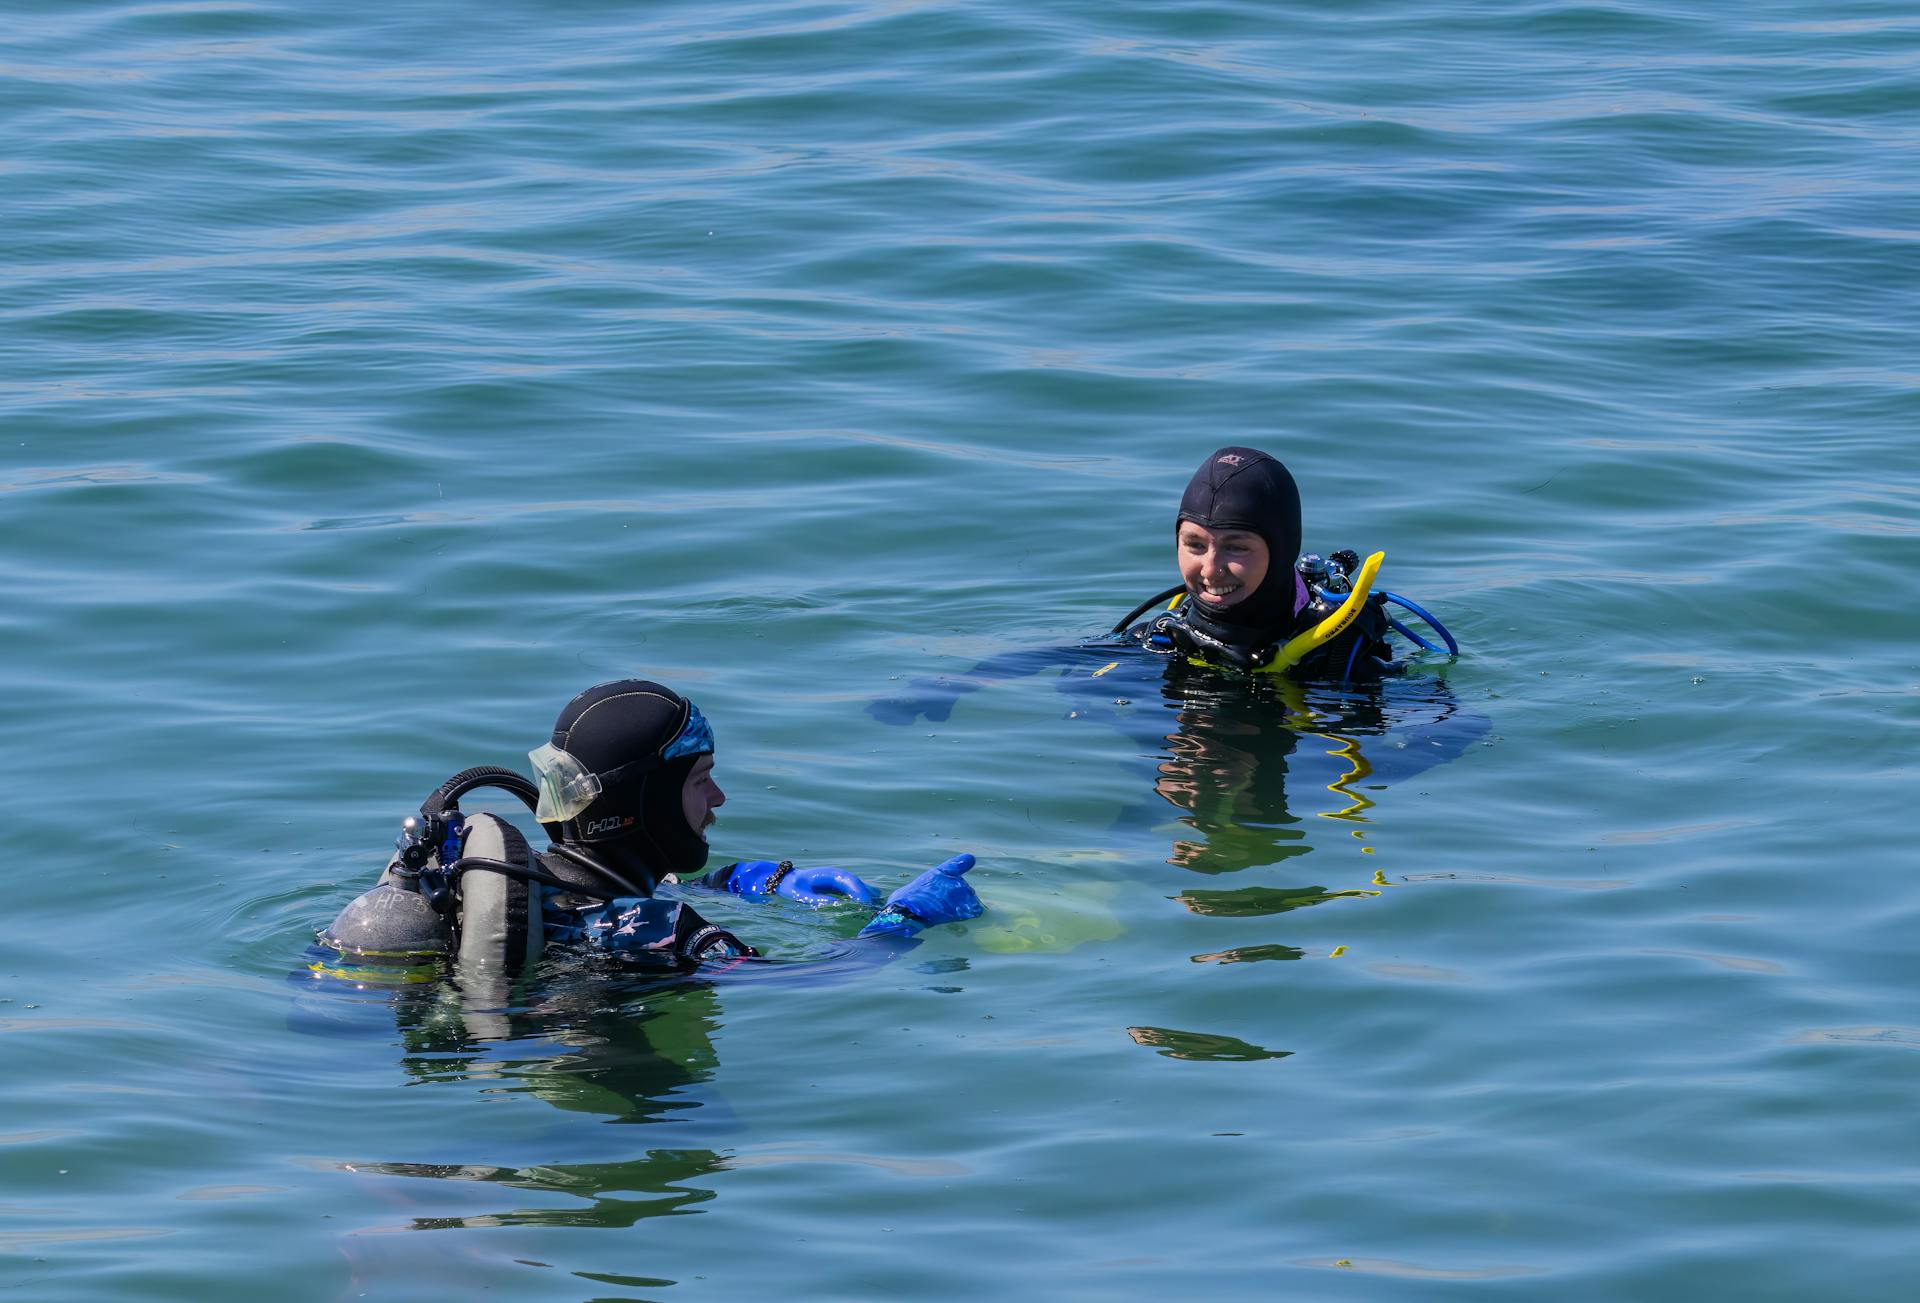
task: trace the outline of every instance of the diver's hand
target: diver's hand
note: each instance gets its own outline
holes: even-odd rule
[[[962,876],[976,864],[973,854],[962,853],[923,873],[891,894],[881,912],[858,935],[862,937],[889,935],[911,936],[923,928],[977,917],[985,910],[973,888]]]
[[[769,884],[781,870],[781,863],[765,860],[751,860],[729,864],[713,871],[697,881],[700,885],[744,895],[769,893],[772,889]]]
[[[794,870],[778,881],[777,890],[779,894],[803,903],[819,906],[836,899],[847,899],[871,906],[879,899],[874,889],[849,870],[832,866],[817,866]]]
[[[866,713],[880,723],[907,726],[923,715],[930,723],[948,721],[955,702],[968,691],[976,690],[973,685],[959,685],[949,680],[930,678],[919,678],[906,685],[911,695],[875,700],[866,707]]]
[[[778,894],[816,907],[835,898],[845,898],[871,905],[877,898],[877,893],[851,871],[831,866],[797,869],[788,861],[752,860],[726,865],[699,880],[703,885],[740,894]]]

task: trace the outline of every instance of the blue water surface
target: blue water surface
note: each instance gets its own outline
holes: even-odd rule
[[[0,710],[14,849],[0,924],[0,1294],[38,1300],[1265,1298],[1911,1299],[1920,1181],[1912,785],[1920,680],[1911,592],[1920,522],[1919,16],[1896,4],[1398,3],[419,3],[81,0],[11,13],[0,39]],[[455,769],[523,762],[573,692],[627,674],[657,677],[695,696],[719,734],[717,855],[843,864],[886,888],[963,849],[989,912],[852,981],[665,984],[562,958],[494,1004],[439,984],[326,1000],[288,981],[314,931],[377,875],[400,819]],[[1386,551],[1385,583],[1440,612],[1466,646],[1377,693],[1162,676],[1075,656],[898,723],[867,708],[995,656],[1078,643],[1172,580],[1172,512],[1192,467],[1228,442],[1270,448],[1302,483],[1308,547]],[[819,959],[860,927],[861,912],[732,898],[699,906],[784,961]]]

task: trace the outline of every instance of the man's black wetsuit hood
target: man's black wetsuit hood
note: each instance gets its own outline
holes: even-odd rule
[[[550,739],[553,746],[568,753],[601,779],[604,788],[591,804],[564,825],[563,846],[580,847],[632,877],[644,866],[649,891],[664,873],[695,873],[705,866],[709,847],[701,831],[688,827],[682,803],[683,786],[700,756],[714,751],[710,728],[690,701],[656,682],[633,679],[600,684],[577,695],[561,712]]]
[[[1182,607],[1187,621],[1220,641],[1250,650],[1278,640],[1289,631],[1298,609],[1294,563],[1300,552],[1302,531],[1300,498],[1296,483],[1285,466],[1266,452],[1232,445],[1211,453],[1192,477],[1181,500],[1178,522],[1190,521],[1212,530],[1243,530],[1257,534],[1269,545],[1270,561],[1266,577],[1251,595],[1223,609],[1210,608],[1192,588]]]

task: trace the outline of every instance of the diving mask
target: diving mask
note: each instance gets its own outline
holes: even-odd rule
[[[535,816],[540,823],[555,823],[571,820],[587,809],[607,788],[617,782],[658,767],[681,756],[711,753],[715,748],[713,730],[697,707],[688,701],[686,718],[678,731],[658,753],[616,767],[603,774],[595,774],[573,755],[549,742],[528,753],[540,794]]]
[[[535,818],[542,823],[557,823],[571,819],[589,806],[603,790],[600,778],[565,750],[548,743],[528,753],[532,765],[539,794]]]

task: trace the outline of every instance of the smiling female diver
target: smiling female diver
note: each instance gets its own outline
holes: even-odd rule
[[[996,655],[959,674],[913,679],[900,694],[872,702],[867,712],[882,723],[945,722],[960,697],[998,683],[1053,670],[1056,690],[1072,702],[1068,717],[1105,723],[1130,738],[1138,755],[1153,760],[1157,795],[1182,810],[1185,829],[1169,861],[1210,874],[1272,862],[1297,851],[1298,821],[1288,801],[1332,793],[1332,817],[1345,817],[1369,801],[1352,784],[1379,787],[1450,760],[1487,735],[1487,718],[1460,706],[1442,676],[1400,673],[1386,636],[1391,629],[1429,650],[1440,650],[1388,614],[1391,602],[1433,621],[1404,599],[1373,590],[1379,554],[1363,563],[1351,553],[1296,558],[1302,541],[1300,494],[1292,476],[1275,457],[1253,448],[1225,447],[1210,454],[1187,483],[1173,527],[1181,583],[1140,604],[1107,634],[1078,644],[1021,649]],[[1158,828],[1164,809],[1152,801],[1123,813],[1119,823]],[[1170,608],[1137,624],[1136,618],[1171,598]],[[1433,624],[1451,651],[1453,639]]]
[[[1398,595],[1372,589],[1384,554],[1374,553],[1363,564],[1354,552],[1299,556],[1302,535],[1300,495],[1288,468],[1264,451],[1229,446],[1213,452],[1189,480],[1176,520],[1176,551],[1182,582],[1137,607],[1114,627],[1153,650],[1215,665],[1257,672],[1291,671],[1296,677],[1345,680],[1376,675],[1391,663],[1390,629],[1429,650],[1441,650],[1388,612],[1389,602],[1401,606],[1426,621],[1456,655],[1457,644],[1429,613]],[[1168,612],[1137,626],[1129,623],[1153,605],[1172,598]]]
[[[905,723],[920,715],[943,722],[958,698],[988,685],[1050,669],[1076,657],[1111,655],[1114,641],[1131,642],[1180,664],[1343,684],[1358,679],[1374,679],[1396,666],[1388,634],[1397,632],[1422,649],[1457,655],[1459,645],[1431,614],[1405,598],[1373,587],[1383,553],[1362,560],[1351,551],[1299,556],[1302,537],[1300,493],[1292,476],[1281,462],[1257,448],[1231,446],[1210,453],[1185,488],[1175,523],[1176,558],[1182,582],[1144,601],[1115,625],[1108,638],[1069,648],[1033,649],[993,657],[959,676],[912,680],[911,694],[872,702],[867,711],[883,723]],[[1422,636],[1389,611],[1397,604],[1423,621],[1444,641],[1444,648]],[[1135,624],[1150,608],[1171,599],[1165,612]]]
[[[676,972],[758,956],[756,950],[677,900],[655,897],[656,888],[702,870],[709,853],[705,833],[726,797],[713,779],[714,736],[693,703],[656,682],[621,679],[581,692],[562,710],[548,742],[530,753],[537,781],[498,766],[469,769],[445,781],[405,824],[394,855],[375,887],[351,902],[318,938],[325,949],[311,967],[312,975],[362,981],[429,980],[446,957],[465,970],[489,967],[516,975],[552,944],[579,945]],[[963,853],[926,872],[880,901],[874,889],[846,869],[756,860],[731,863],[689,883],[739,894],[776,894],[815,906],[839,898],[878,908],[855,940],[857,962],[880,959],[923,928],[978,916],[983,907],[963,875],[975,861]],[[466,793],[486,785],[506,789],[528,804],[553,843],[536,853],[513,824],[490,813],[463,814],[456,803]]]

